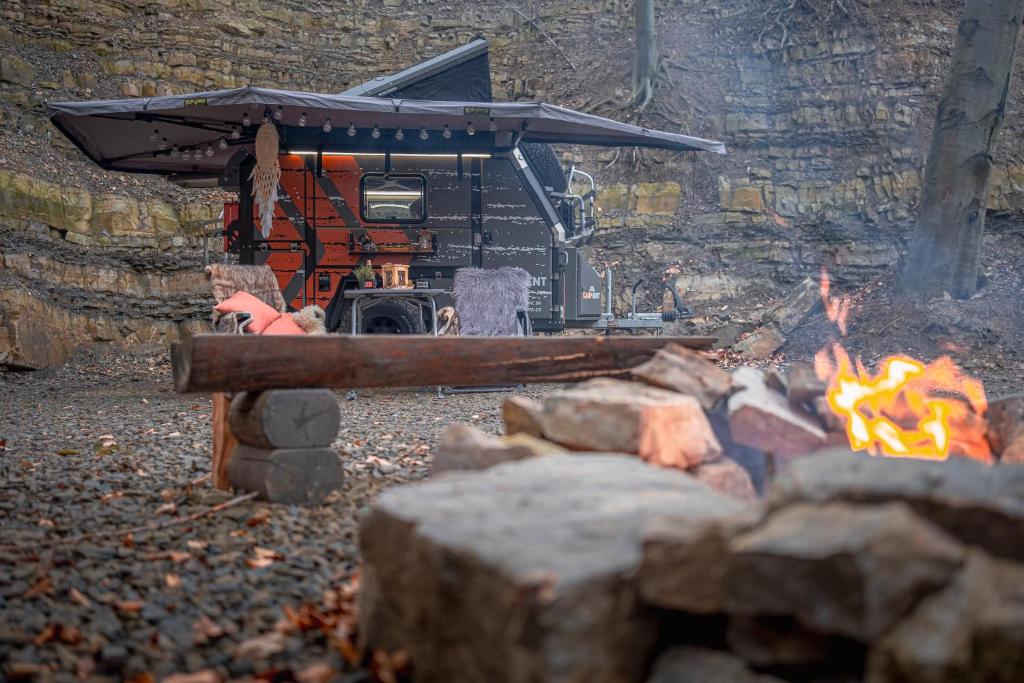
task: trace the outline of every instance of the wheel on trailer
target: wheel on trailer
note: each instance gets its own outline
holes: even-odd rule
[[[425,326],[418,306],[398,301],[383,301],[366,307],[360,317],[360,334],[424,334]],[[339,331],[348,333],[351,329],[351,317],[352,313],[351,308],[345,315]]]

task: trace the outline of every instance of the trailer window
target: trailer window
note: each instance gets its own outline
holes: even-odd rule
[[[370,222],[419,222],[425,219],[425,179],[422,175],[365,174],[361,182],[361,204],[363,220]]]

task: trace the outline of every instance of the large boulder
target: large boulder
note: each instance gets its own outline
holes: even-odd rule
[[[656,517],[743,508],[742,502],[714,493],[685,473],[651,467],[636,458],[612,455],[530,458],[472,473],[455,473],[427,483],[385,491],[361,527],[360,542],[364,561],[359,610],[363,647],[408,651],[419,681],[559,682],[586,681],[595,683],[639,680],[657,639],[655,615],[640,602],[634,578],[641,556],[642,531]]]
[[[907,505],[895,503],[861,506],[838,503],[818,505],[795,503],[775,512],[756,528],[732,539],[725,593],[727,613],[743,616],[792,616],[808,630],[872,642],[900,620],[920,599],[944,587],[960,567],[965,555],[964,548],[947,534],[915,515]]]
[[[994,560],[983,553],[974,551],[954,583],[942,592],[924,601],[915,611],[874,646],[869,654],[866,680],[870,683],[894,681],[913,681],[917,683],[943,683],[947,681],[984,681],[988,683],[1009,683],[1020,680],[1024,671],[1024,568],[1012,563]]]
[[[1024,560],[1024,464],[1003,464],[993,467],[964,458],[951,458],[945,461],[930,461],[901,458],[873,457],[839,448],[799,460],[780,474],[769,491],[767,500],[770,507],[777,508],[799,501],[822,504],[834,501],[868,504],[899,500],[965,544],[979,547],[994,555],[1019,561]]]
[[[437,449],[433,457],[431,472],[436,475],[444,472],[460,470],[481,470],[503,463],[543,455],[561,454],[568,451],[558,445],[521,432],[500,437],[485,433],[476,427],[461,423],[454,423],[446,428],[442,435]]]

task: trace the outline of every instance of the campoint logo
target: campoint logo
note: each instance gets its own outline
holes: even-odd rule
[[[594,300],[599,299],[599,294],[592,285],[589,289],[582,290],[581,295],[582,300]]]

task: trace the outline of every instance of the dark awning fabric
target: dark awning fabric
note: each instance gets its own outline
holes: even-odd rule
[[[425,150],[416,133],[426,127],[430,136],[431,151],[463,152],[470,148],[480,151],[508,146],[514,135],[521,133],[521,141],[612,146],[639,146],[681,151],[725,152],[723,143],[672,133],[650,130],[544,103],[450,102],[332,95],[248,87],[237,89],[161,97],[47,104],[52,122],[88,156],[104,168],[131,172],[219,174],[239,147],[251,147],[253,135],[264,115],[280,111],[283,144],[302,144],[332,151],[366,149],[368,145],[394,152]],[[169,149],[175,145],[180,149],[213,147],[214,155],[193,160],[170,156]],[[370,132],[375,125],[385,132],[402,128],[407,134],[401,143],[390,134],[371,141]],[[454,135],[443,143],[440,132],[447,125]],[[350,138],[345,131],[352,124],[359,132]],[[224,151],[217,148],[222,136],[230,147]],[[330,118],[332,131],[324,134],[322,126]],[[480,134],[468,138],[470,123]],[[252,126],[242,127],[244,116],[251,118]],[[238,129],[240,139],[231,140],[232,129]],[[168,150],[158,150],[165,138]],[[298,126],[304,113],[306,126]],[[489,133],[493,124],[498,133]]]

